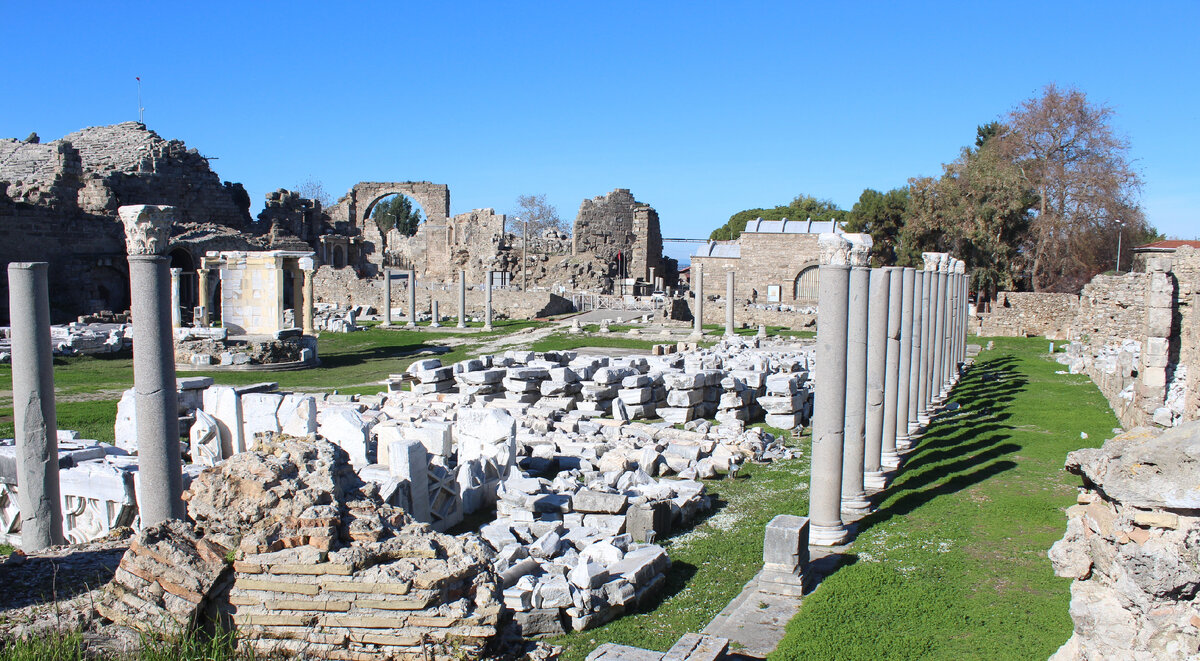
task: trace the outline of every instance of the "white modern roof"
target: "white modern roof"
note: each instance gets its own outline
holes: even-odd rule
[[[802,221],[784,219],[776,221],[764,220],[760,217],[753,221],[748,222],[742,233],[773,233],[796,234],[843,233],[842,229],[836,221],[814,221],[810,219]]]
[[[740,258],[740,244],[733,242],[721,242],[709,241],[707,244],[699,245],[693,257],[700,257],[735,258]]]

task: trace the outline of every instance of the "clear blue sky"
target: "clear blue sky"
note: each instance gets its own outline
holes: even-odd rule
[[[1150,222],[1169,236],[1200,237],[1200,2],[1077,2],[811,3],[510,3],[65,3],[4,1],[0,48],[6,72],[0,85],[0,136],[21,138],[35,130],[47,141],[83,127],[136,119],[136,76],[142,76],[146,124],[165,138],[180,139],[209,157],[221,178],[246,184],[257,212],[266,192],[314,177],[336,198],[359,180],[427,180],[450,185],[453,214],[484,206],[509,212],[518,194],[544,193],[564,217],[573,219],[581,200],[622,186],[659,211],[665,236],[703,237],[739,209],[785,203],[801,192],[851,207],[865,187],[887,190],[917,175],[934,175],[974,138],[975,126],[997,118],[1050,82],[1079,88],[1117,111],[1115,127],[1130,138],[1145,184],[1141,200]]]

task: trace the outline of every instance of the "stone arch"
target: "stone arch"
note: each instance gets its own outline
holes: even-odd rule
[[[793,300],[799,302],[816,302],[818,298],[819,274],[819,266],[817,262],[810,262],[802,266],[794,281],[793,292]]]
[[[448,219],[449,203],[449,190],[447,185],[428,182],[360,182],[351,189],[357,207],[358,202],[362,202],[361,213],[354,213],[350,220],[360,228],[364,228],[375,205],[382,199],[391,195],[400,194],[405,195],[420,205],[424,212],[427,222],[443,223]]]
[[[339,244],[335,244],[332,248],[332,267],[335,269],[340,269],[347,266],[346,246]]]

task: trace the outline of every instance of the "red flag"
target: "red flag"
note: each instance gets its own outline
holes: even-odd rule
[[[139,77],[135,77],[136,79],[136,80],[140,82],[140,75]]]

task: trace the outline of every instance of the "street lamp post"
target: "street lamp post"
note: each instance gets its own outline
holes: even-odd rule
[[[528,220],[523,220],[518,217],[517,219],[523,223],[523,235],[522,258],[522,263],[521,267],[522,271],[522,291],[528,291],[527,284],[527,267],[528,227]]]
[[[1121,251],[1121,247],[1124,223],[1126,222],[1118,220],[1117,222],[1118,226],[1118,242],[1116,260],[1116,274],[1120,276]]]

